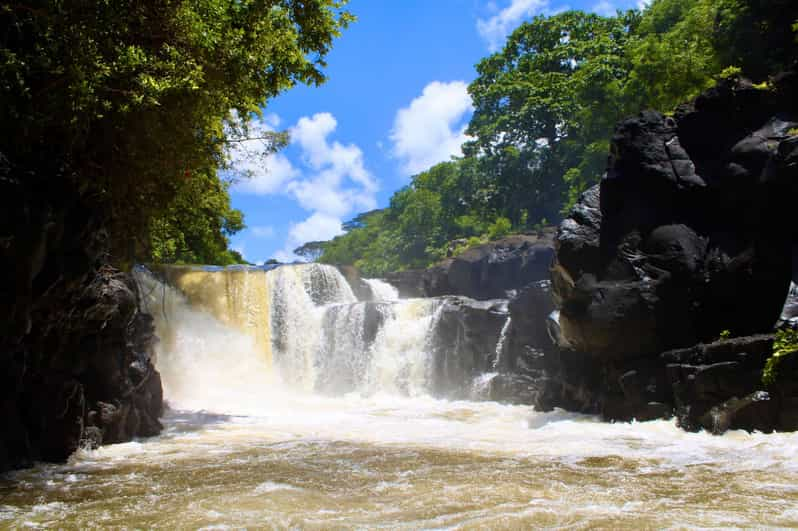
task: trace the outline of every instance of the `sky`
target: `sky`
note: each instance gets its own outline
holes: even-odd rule
[[[231,190],[232,205],[244,212],[247,228],[232,237],[231,246],[253,264],[273,258],[289,263],[297,258],[291,251],[307,241],[326,240],[342,233],[341,224],[362,212],[387,206],[392,193],[409,183],[411,177],[433,165],[459,155],[472,109],[466,86],[476,77],[475,64],[500,48],[507,35],[524,21],[540,14],[551,14],[571,8],[611,15],[618,9],[642,7],[644,0],[350,0],[347,9],[358,18],[335,42],[327,60],[327,82],[317,88],[299,85],[269,102],[253,130],[288,131],[291,139],[288,147],[265,159],[251,156],[259,146],[254,142],[242,142],[231,155],[235,171],[250,177],[238,179]]]

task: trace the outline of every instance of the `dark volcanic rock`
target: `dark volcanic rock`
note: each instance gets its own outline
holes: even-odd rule
[[[515,235],[469,249],[453,259],[449,265],[445,283],[449,293],[462,295],[477,299],[507,298],[508,293],[532,282],[548,279],[550,266],[554,256],[552,240],[553,230],[536,235]]]
[[[497,343],[507,317],[507,304],[505,300],[477,301],[463,297],[450,296],[442,300],[443,307],[435,327],[434,365],[432,369],[433,391],[436,395],[454,398],[466,398],[473,381],[477,376],[494,370]]]
[[[106,266],[109,244],[105,228],[108,213],[73,189],[60,167],[45,176],[15,168],[0,157],[0,273],[5,280],[0,286],[0,411],[4,419],[0,438],[0,471],[23,466],[37,460],[64,461],[79,445],[118,442],[159,433],[162,402],[160,378],[151,361],[154,328],[150,317],[138,311],[138,289],[131,276]]]
[[[766,339],[738,340],[727,357],[714,362],[668,361],[676,354],[661,352],[710,342],[726,329],[738,337],[770,332],[779,318],[792,274],[792,244],[798,239],[790,205],[798,190],[798,137],[790,135],[798,125],[798,102],[793,77],[785,76],[770,90],[758,90],[745,80],[722,82],[668,118],[650,110],[619,124],[613,139],[607,174],[599,185],[585,192],[558,232],[552,281],[563,345],[552,374],[561,401],[582,410],[601,412],[608,418],[648,418],[667,415],[675,405],[680,422],[687,428],[703,427],[720,431],[729,427],[770,430],[779,425],[775,408],[786,401],[765,393],[758,381],[768,349]],[[715,343],[699,349],[714,354],[730,347]]]
[[[788,356],[779,366],[779,375],[773,385],[767,388],[762,382],[762,370],[772,351],[773,335],[758,335],[719,341],[706,345],[698,345],[690,348],[670,351],[662,354],[661,358],[667,365],[667,375],[672,388],[677,417],[681,426],[689,430],[705,429],[718,433],[731,429],[745,429],[751,431],[794,430],[797,426],[785,416],[782,422],[782,413],[790,410],[791,401],[798,397],[798,366],[795,362],[798,356]]]
[[[402,297],[431,297],[449,295],[458,295],[480,300],[508,298],[517,290],[533,282],[547,280],[554,255],[554,228],[548,228],[537,234],[522,234],[514,235],[473,247],[452,258],[447,258],[425,270],[408,270],[387,274],[384,279],[396,287]]]
[[[400,297],[405,298],[415,298],[428,296],[425,287],[425,278],[426,270],[418,269],[413,269],[388,273],[384,276],[384,280],[389,283],[397,289]]]

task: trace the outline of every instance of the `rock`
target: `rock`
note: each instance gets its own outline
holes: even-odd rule
[[[562,223],[557,239],[557,261],[554,268],[554,288],[564,336],[574,348],[601,357],[631,357],[650,354],[711,339],[727,328],[740,335],[769,331],[778,317],[790,279],[792,230],[788,217],[789,207],[781,193],[794,193],[797,169],[789,170],[782,161],[788,129],[798,125],[795,103],[777,100],[776,94],[726,84],[701,96],[693,105],[684,106],[670,119],[651,111],[621,123],[615,133],[608,171],[600,186],[586,192],[572,214]],[[777,117],[775,108],[784,109]]]
[[[762,389],[761,372],[770,353],[770,332],[781,314],[783,321],[792,318],[791,304],[784,304],[793,273],[792,247],[798,240],[789,205],[798,190],[798,138],[789,134],[798,124],[798,104],[786,78],[770,90],[758,90],[745,81],[723,82],[677,110],[671,118],[649,110],[619,124],[613,137],[607,172],[601,183],[585,192],[572,212],[561,224],[555,242],[556,256],[552,271],[552,290],[558,318],[551,328],[557,336],[559,351],[542,357],[554,401],[540,406],[557,406],[602,414],[607,419],[621,420],[666,417],[674,412],[683,428],[721,431],[731,428],[770,430],[782,427],[780,412],[791,403],[792,395],[783,382],[774,389]],[[739,337],[735,340],[715,341],[725,330]]]
[[[511,297],[515,291],[533,282],[547,280],[554,253],[553,241],[555,228],[547,228],[539,233],[513,235],[470,248],[455,257],[449,257],[425,270],[408,270],[386,274],[384,279],[396,287],[402,297],[432,297],[450,295],[463,296],[479,300],[487,300]]]
[[[438,396],[450,398],[466,398],[472,382],[478,376],[495,370],[497,344],[503,327],[508,317],[507,302],[503,300],[477,301],[464,297],[450,296],[442,300],[443,307],[434,332],[435,342],[433,346],[434,362],[432,369],[432,392]]]
[[[109,246],[107,230],[108,214],[103,205],[81,196],[55,161],[45,160],[34,172],[13,165],[0,156],[0,276],[5,279],[0,288],[0,412],[5,422],[0,437],[0,471],[29,465],[35,461],[63,461],[83,443],[90,446],[105,442],[119,442],[159,433],[162,402],[160,379],[151,362],[154,329],[151,318],[138,311],[138,288],[130,276],[107,265]],[[100,415],[101,403],[120,413]],[[41,169],[52,163],[51,171]]]
[[[541,369],[547,368],[545,361],[548,355],[552,353],[554,345],[549,333],[547,320],[554,309],[551,293],[551,283],[547,281],[539,281],[530,284],[520,289],[514,297],[509,301],[508,308],[511,320],[508,341],[508,354],[503,361],[502,370],[525,373]]]
[[[419,269],[412,269],[395,272],[385,274],[383,280],[394,286],[398,291],[400,297],[405,298],[415,298],[428,296],[425,286],[425,270]]]
[[[451,294],[465,296],[480,300],[507,298],[512,292],[532,282],[548,279],[550,266],[554,255],[553,242],[554,231],[550,229],[538,235],[514,235],[468,249],[457,256],[428,271],[425,281],[425,291],[428,296],[434,296]]]

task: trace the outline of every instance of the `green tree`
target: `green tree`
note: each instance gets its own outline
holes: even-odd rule
[[[517,230],[534,229],[547,220],[556,221],[577,199],[581,192],[598,181],[605,170],[611,135],[618,121],[647,107],[666,112],[715,83],[725,72],[736,71],[760,80],[795,61],[798,3],[791,0],[654,0],[644,12],[630,11],[610,18],[574,11],[547,17],[538,17],[514,30],[503,49],[477,64],[478,76],[468,88],[476,109],[467,130],[472,139],[464,145],[464,158],[435,166],[413,177],[411,184],[395,194],[386,210],[349,227],[347,233],[324,245],[323,261],[359,264],[371,274],[428,265],[448,252],[452,240],[466,238],[473,244]]]
[[[217,168],[225,166],[230,131],[246,134],[246,124],[269,99],[298,83],[317,84],[324,81],[323,66],[333,40],[353,17],[342,9],[345,0],[152,0],[132,3],[115,0],[31,0],[0,4],[0,149],[16,164],[33,168],[41,158],[58,161],[70,171],[72,185],[101,204],[110,205],[113,253],[118,261],[131,260],[136,249],[147,249],[149,220],[162,215],[183,189],[182,179],[216,175]],[[276,148],[281,138],[264,138],[264,151]]]
[[[574,11],[548,17],[538,17],[520,27],[510,35],[503,50],[483,60],[477,66],[478,78],[468,87],[476,108],[467,133],[475,138],[465,146],[466,155],[482,159],[484,171],[497,183],[497,209],[517,224],[523,211],[528,212],[528,223],[557,218],[567,189],[563,176],[570,171],[570,179],[580,185],[601,175],[595,164],[584,163],[586,146],[607,139],[616,121],[625,111],[622,95],[623,82],[629,70],[625,46],[639,19],[638,13],[632,12],[611,18]]]
[[[184,181],[166,209],[150,218],[149,223],[149,246],[147,253],[155,263],[195,263],[225,265],[245,262],[240,254],[228,249],[230,236],[244,228],[242,212],[231,208],[228,190],[229,183],[219,180],[215,174],[201,173]]]

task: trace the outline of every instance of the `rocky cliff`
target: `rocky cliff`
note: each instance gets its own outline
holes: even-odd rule
[[[552,271],[553,292],[561,330],[559,359],[553,366],[550,392],[560,397],[550,405],[567,404],[578,410],[602,413],[608,419],[654,418],[675,414],[685,429],[796,429],[795,416],[789,413],[797,396],[792,383],[798,375],[785,368],[781,380],[766,388],[760,378],[772,344],[771,332],[782,311],[792,275],[792,247],[797,240],[791,205],[798,191],[798,85],[795,74],[783,74],[765,89],[743,80],[726,81],[676,110],[672,117],[649,111],[620,123],[613,138],[607,174],[599,185],[587,191],[559,230],[556,240],[556,261]]]
[[[105,227],[107,216],[97,199],[81,194],[65,168],[53,167],[45,172],[46,160],[34,170],[16,167],[0,156],[0,272],[4,280],[0,294],[0,358],[4,367],[0,379],[0,412],[4,420],[0,441],[0,471],[23,466],[37,460],[63,461],[79,446],[118,442],[159,433],[162,403],[160,378],[151,361],[153,330],[151,319],[138,310],[138,289],[131,277],[107,265],[109,243]]]

